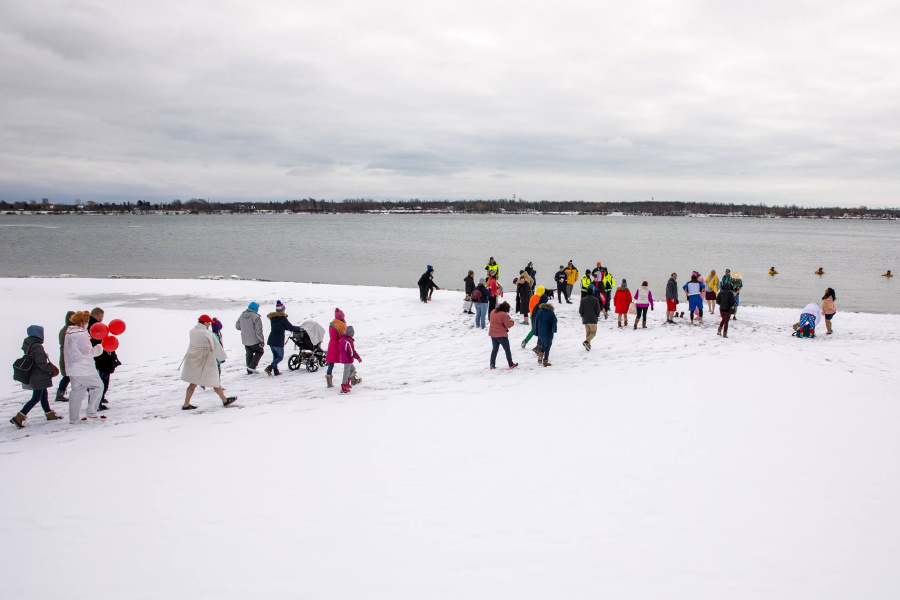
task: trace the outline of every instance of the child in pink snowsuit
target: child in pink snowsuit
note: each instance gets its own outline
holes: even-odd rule
[[[355,348],[354,336],[355,332],[353,326],[347,326],[345,331],[338,341],[338,363],[344,364],[343,376],[340,393],[349,393],[351,390],[351,383],[355,385],[363,381],[356,376],[356,369],[353,363],[354,359],[361,362],[361,358]]]

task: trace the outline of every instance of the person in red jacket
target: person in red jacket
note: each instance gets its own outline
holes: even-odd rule
[[[624,325],[628,326],[628,309],[633,300],[630,291],[627,286],[627,280],[623,278],[620,287],[616,289],[613,301],[614,303],[618,326],[619,328],[623,328],[622,320],[624,316]]]

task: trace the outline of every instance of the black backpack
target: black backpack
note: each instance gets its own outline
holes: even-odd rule
[[[29,344],[25,354],[13,363],[13,379],[20,383],[27,384],[30,379],[31,372],[34,366],[34,360],[28,353],[31,347]]]

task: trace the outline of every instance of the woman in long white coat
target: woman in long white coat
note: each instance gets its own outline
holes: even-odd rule
[[[237,400],[236,396],[226,398],[220,382],[220,377],[216,361],[223,361],[228,357],[221,345],[209,329],[212,319],[206,315],[201,315],[196,326],[189,333],[190,339],[189,346],[184,358],[181,379],[189,383],[184,403],[182,410],[190,410],[198,408],[190,404],[190,400],[197,386],[212,387],[221,399],[224,406],[228,406]]]

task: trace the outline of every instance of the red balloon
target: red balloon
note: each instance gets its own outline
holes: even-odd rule
[[[119,342],[117,338],[113,335],[109,335],[100,343],[103,349],[110,352],[114,351],[119,347]]]
[[[94,339],[101,340],[105,339],[109,334],[108,328],[105,324],[98,322],[90,327],[90,334]]]
[[[123,320],[118,319],[114,319],[108,324],[109,333],[113,335],[121,335],[126,330],[126,326]]]

